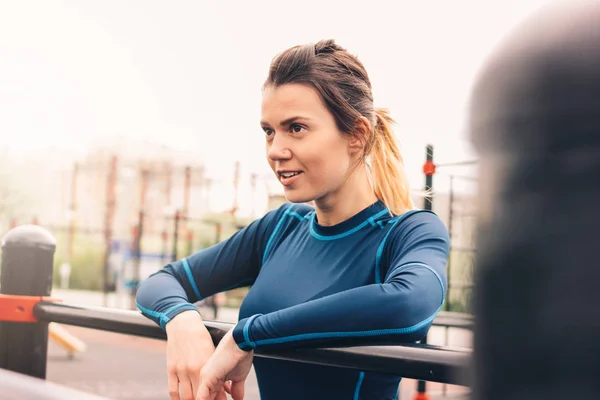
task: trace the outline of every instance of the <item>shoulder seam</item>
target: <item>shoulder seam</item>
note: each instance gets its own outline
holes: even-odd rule
[[[263,255],[261,262],[261,268],[264,263],[268,257],[270,251],[274,240],[281,228],[286,217],[291,216],[296,218],[301,221],[309,219],[308,215],[310,215],[310,212],[303,216],[297,212],[293,210],[294,206],[294,203],[290,203],[290,204],[286,206],[268,240],[264,250]]]
[[[381,275],[381,267],[380,269],[381,258],[385,249],[385,245],[389,236],[394,229],[396,225],[400,222],[409,218],[414,215],[419,213],[424,212],[436,214],[429,210],[415,209],[417,210],[410,210],[405,213],[395,217],[389,220],[386,224],[391,224],[391,226],[380,243],[376,254],[375,267],[375,283],[379,284],[382,282]]]

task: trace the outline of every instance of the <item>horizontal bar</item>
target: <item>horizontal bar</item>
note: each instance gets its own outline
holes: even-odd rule
[[[353,369],[388,373],[407,378],[463,385],[469,385],[469,377],[468,367],[470,360],[471,350],[457,349],[427,345],[415,344],[399,346],[375,346],[295,350],[272,352],[257,350],[255,356]],[[151,338],[166,339],[166,335],[162,329],[139,312],[101,307],[85,307],[77,305],[41,302],[35,307],[34,314],[39,321],[60,323]],[[216,345],[228,330],[233,328],[233,324],[211,321],[204,321]]]
[[[0,369],[0,383],[1,393],[0,398],[4,399],[37,400],[108,400],[107,398],[94,395],[77,390],[41,379],[10,371],[4,369]]]
[[[474,319],[471,315],[462,313],[450,312],[440,312],[433,322],[433,325],[438,326],[457,328],[468,329],[473,329],[474,325]]]
[[[443,167],[460,166],[477,165],[479,161],[477,160],[471,160],[467,161],[450,162],[444,163],[435,163],[436,167]]]

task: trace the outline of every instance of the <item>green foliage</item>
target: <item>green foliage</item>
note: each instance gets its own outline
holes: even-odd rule
[[[70,261],[71,267],[71,273],[69,283],[69,288],[81,290],[93,290],[98,291],[102,290],[102,283],[104,256],[105,249],[100,241],[93,240],[84,236],[76,236],[73,247],[73,253]],[[66,242],[64,234],[57,237],[57,250],[54,260],[54,270],[53,283],[57,288],[60,284],[60,265],[65,261],[65,253],[64,251]]]

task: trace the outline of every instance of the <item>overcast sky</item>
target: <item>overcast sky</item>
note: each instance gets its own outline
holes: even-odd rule
[[[439,162],[474,158],[465,130],[467,100],[475,72],[492,47],[510,27],[548,0],[490,1],[475,0],[403,1],[175,1],[59,1],[55,0],[25,1],[0,0],[0,144],[18,152],[54,147],[82,152],[103,140],[124,136],[161,143],[193,153],[206,162],[213,176],[230,175],[235,159],[240,160],[245,171],[266,172],[264,137],[259,125],[261,90],[271,59],[279,52],[294,45],[332,38],[358,56],[366,67],[373,84],[376,106],[390,108],[398,123],[397,133],[412,184],[420,187],[424,145],[434,143]]]

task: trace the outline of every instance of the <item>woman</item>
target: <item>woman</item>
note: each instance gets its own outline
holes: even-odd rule
[[[265,133],[267,160],[284,188],[288,203],[269,213],[225,241],[165,267],[143,282],[136,297],[140,310],[166,330],[170,399],[225,399],[228,391],[235,400],[243,398],[245,378],[254,363],[262,399],[328,399],[395,399],[400,377],[377,373],[253,357],[254,349],[283,349],[287,348],[407,343],[417,341],[425,335],[444,300],[449,239],[444,225],[434,213],[414,209],[402,168],[402,160],[391,130],[392,120],[386,111],[374,108],[370,80],[360,61],[330,39],[289,49],[273,59],[263,91],[261,126]],[[216,349],[193,302],[221,291],[252,284],[240,310],[238,324],[224,337]]]

